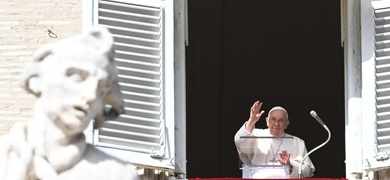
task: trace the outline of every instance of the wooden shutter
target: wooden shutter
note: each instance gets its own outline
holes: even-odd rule
[[[145,0],[100,0],[94,2],[94,25],[107,27],[114,36],[115,48],[115,60],[117,64],[119,82],[125,100],[125,113],[115,120],[107,121],[102,128],[94,131],[93,138],[93,145],[112,155],[135,164],[151,167],[174,169],[174,101],[173,72],[173,26],[171,20],[173,16],[173,1]]]
[[[381,5],[379,6],[373,6],[374,8],[375,40],[375,74],[376,110],[376,132],[377,160],[385,160],[389,158],[390,152],[390,7]],[[389,154],[386,152],[389,151]]]

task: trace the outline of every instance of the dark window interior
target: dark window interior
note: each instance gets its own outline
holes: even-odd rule
[[[325,141],[328,136],[327,131],[314,119],[310,116],[310,111],[315,110],[332,132],[332,139],[323,147],[311,154],[310,157],[316,168],[315,177],[345,177],[345,128],[344,105],[344,68],[343,49],[341,45],[340,18],[340,4],[339,0],[215,0],[195,0],[188,2],[189,44],[186,48],[187,138],[187,178],[204,177],[241,177],[237,153],[233,139],[236,132],[249,117],[249,110],[254,101],[259,100],[264,103],[263,108],[267,114],[272,106],[279,105],[285,107],[289,113],[291,123],[286,132],[305,140],[308,152]],[[266,129],[264,114],[256,127]]]

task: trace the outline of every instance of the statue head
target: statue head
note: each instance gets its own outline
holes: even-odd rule
[[[107,29],[96,27],[87,32],[73,36],[53,44],[47,44],[37,50],[34,54],[31,62],[27,64],[21,78],[21,87],[31,94],[35,95],[41,106],[35,107],[35,111],[39,111],[43,115],[52,120],[64,131],[69,134],[79,133],[87,127],[92,118],[95,120],[95,128],[99,128],[106,119],[114,119],[124,111],[124,104],[117,78],[116,66],[113,57],[113,38]]]

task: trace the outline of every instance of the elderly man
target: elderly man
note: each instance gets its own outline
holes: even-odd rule
[[[250,117],[238,131],[235,136],[234,139],[239,156],[244,166],[259,167],[252,171],[249,177],[254,178],[297,178],[299,175],[299,167],[302,159],[307,153],[304,141],[298,137],[287,134],[285,130],[290,123],[287,112],[283,107],[277,106],[270,110],[266,119],[268,129],[259,129],[255,128],[255,125],[263,114],[265,110],[261,110],[263,102],[256,101],[250,109]],[[312,177],[315,168],[309,157],[307,157],[302,164],[302,172],[304,177]],[[287,170],[279,169],[281,170],[272,171],[268,169],[262,172],[262,168],[272,167],[277,166],[287,167]],[[243,177],[248,176],[243,168]],[[288,139],[291,139],[291,143],[286,145]],[[245,137],[259,137],[261,138],[243,138]],[[282,149],[288,146],[292,149]],[[261,137],[270,137],[271,140],[264,138]]]
[[[135,180],[139,179],[135,167],[130,164],[114,158],[100,151],[93,146],[85,142],[84,130],[94,119],[94,128],[99,128],[106,119],[115,119],[119,114],[124,112],[124,104],[116,75],[116,68],[113,56],[113,38],[107,29],[101,28],[94,28],[89,31],[52,44],[47,44],[36,51],[30,63],[26,67],[22,74],[21,85],[26,91],[37,96],[31,121],[15,124],[8,134],[0,138],[0,179],[24,180],[37,179],[120,179]]]

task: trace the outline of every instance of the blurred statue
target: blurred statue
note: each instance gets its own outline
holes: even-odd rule
[[[32,61],[26,67],[22,74],[21,85],[25,90],[37,97],[34,107],[33,117],[30,121],[17,123],[11,128],[9,133],[0,138],[0,179],[24,180],[37,179],[114,179],[139,179],[135,167],[127,163],[112,157],[97,149],[92,145],[86,143],[83,132],[93,118],[94,122],[94,128],[99,128],[106,119],[114,119],[124,112],[124,104],[117,79],[116,68],[113,58],[113,38],[107,29],[97,27],[87,32],[52,44],[48,44],[37,50],[33,56]]]

